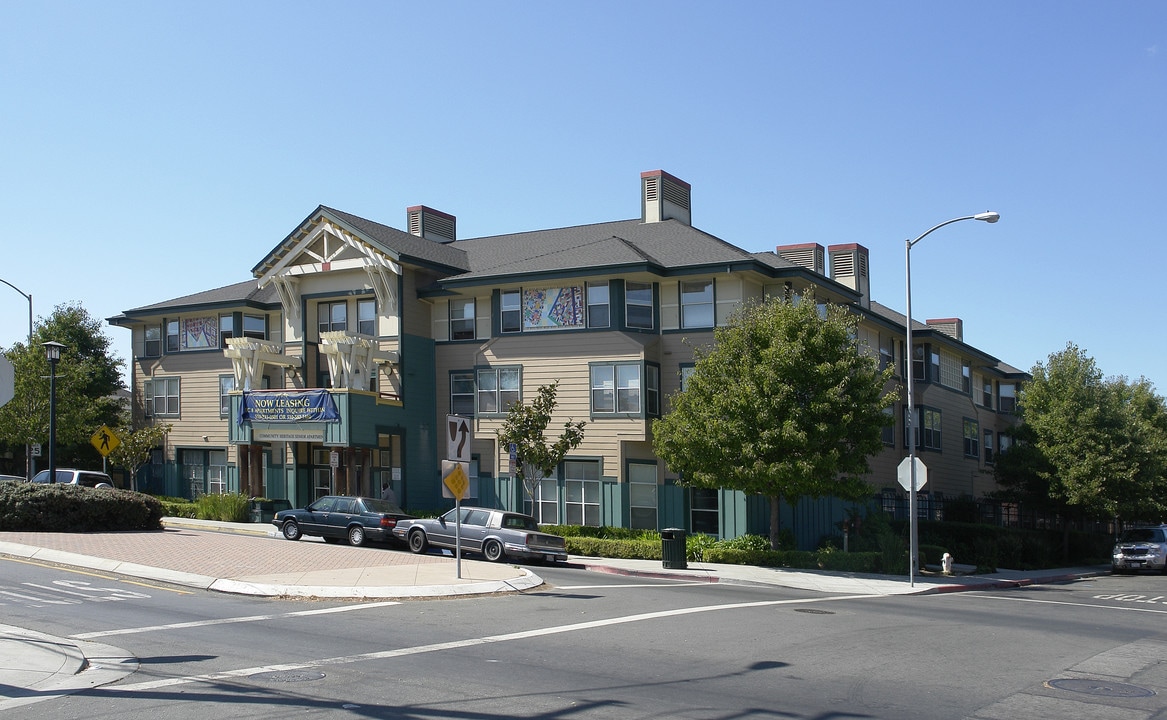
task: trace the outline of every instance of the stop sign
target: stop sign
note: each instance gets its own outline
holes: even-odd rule
[[[14,397],[14,370],[13,366],[6,356],[0,353],[0,406],[4,405]]]
[[[911,458],[904,458],[897,468],[897,478],[902,487],[907,491],[911,492]],[[919,457],[915,457],[916,481],[916,489],[919,490],[927,483],[927,469],[923,462]]]

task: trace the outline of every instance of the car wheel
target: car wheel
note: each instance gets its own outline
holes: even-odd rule
[[[498,562],[504,560],[505,556],[502,544],[496,540],[492,539],[483,544],[483,553],[486,559],[491,562]]]
[[[424,532],[419,530],[415,530],[409,534],[408,539],[409,549],[414,553],[424,553],[428,548],[428,542]]]
[[[351,546],[360,546],[364,544],[365,540],[365,529],[361,526],[354,526],[349,528],[348,535],[348,541]]]
[[[285,539],[295,541],[299,540],[301,537],[301,533],[297,522],[293,520],[287,520],[282,526],[282,534]]]

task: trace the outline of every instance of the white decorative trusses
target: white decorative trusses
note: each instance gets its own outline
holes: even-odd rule
[[[261,289],[271,282],[275,284],[287,317],[298,321],[300,306],[300,297],[295,277],[338,270],[365,269],[383,312],[389,314],[397,313],[397,276],[401,276],[401,266],[395,260],[322,215],[314,227],[306,230],[287,248],[280,260],[273,265],[259,278],[258,285]]]
[[[396,352],[379,350],[376,341],[369,336],[350,334],[344,331],[321,332],[319,352],[327,358],[332,388],[337,389],[369,390],[369,380],[374,364],[393,365],[399,360]]]
[[[265,364],[286,367],[299,367],[301,358],[284,356],[279,345],[245,338],[228,338],[224,355],[231,360],[237,389],[244,390],[257,389],[262,378]]]

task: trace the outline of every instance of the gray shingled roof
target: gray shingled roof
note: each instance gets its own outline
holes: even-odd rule
[[[239,304],[250,302],[262,305],[278,303],[279,299],[274,287],[259,289],[255,280],[253,279],[230,285],[124,311],[126,315],[145,314],[177,307],[222,304]]]
[[[453,244],[467,253],[470,271],[445,279],[454,282],[468,281],[501,276],[525,275],[633,265],[651,265],[665,270],[756,261],[756,256],[704,232],[676,220],[648,223],[636,219],[462,240]]]
[[[464,251],[454,243],[440,243],[335,209],[320,205],[321,209],[355,230],[363,238],[382,245],[382,249],[397,253],[404,261],[419,261],[424,264],[445,266],[455,270],[466,270],[470,268]]]

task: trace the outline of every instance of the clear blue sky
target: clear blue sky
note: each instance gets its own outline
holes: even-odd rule
[[[694,225],[755,252],[790,243],[861,243],[870,249],[873,297],[898,311],[904,310],[904,241],[947,219],[991,209],[1002,213],[998,225],[964,221],[935,232],[912,250],[914,316],[963,318],[966,341],[1026,371],[1073,340],[1109,375],[1146,376],[1167,394],[1167,340],[1160,319],[1167,250],[1167,2],[1119,2],[350,2],[34,2],[7,0],[0,6],[0,186],[0,276],[33,296],[38,318],[60,303],[79,302],[96,318],[250,278],[249,269],[320,203],[403,229],[406,206],[422,203],[457,216],[459,237],[467,237],[639,217],[639,172],[661,168],[692,184]],[[0,347],[22,340],[27,332],[27,301],[0,285]],[[107,326],[116,354],[129,358],[129,332]]]

